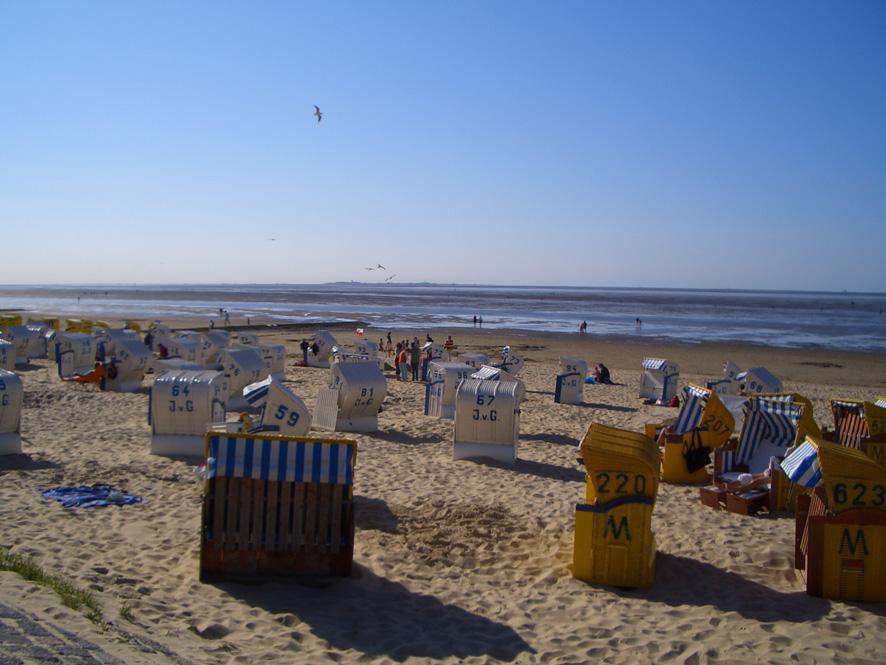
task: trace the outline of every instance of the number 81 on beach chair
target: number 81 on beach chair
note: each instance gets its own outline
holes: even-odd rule
[[[237,433],[208,433],[205,438],[206,478],[204,490],[201,534],[200,579],[238,579],[260,577],[313,576],[346,576],[350,574],[354,544],[353,475],[357,446],[354,440]]]

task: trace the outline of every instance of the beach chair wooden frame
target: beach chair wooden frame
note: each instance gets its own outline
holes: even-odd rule
[[[352,564],[354,544],[353,475],[357,444],[351,439],[282,436],[263,434],[209,432],[205,439],[207,477],[204,488],[201,531],[200,580],[239,580],[266,577],[349,576]]]
[[[592,423],[580,444],[580,450],[586,470],[586,501],[576,505],[576,523],[573,550],[573,575],[577,578],[592,583],[631,587],[646,587],[654,582],[656,549],[654,535],[651,529],[651,519],[659,483],[659,456],[653,440],[643,434]]]
[[[862,451],[882,466],[886,466],[886,407],[877,401],[871,402],[857,400],[833,399],[831,405],[834,421],[834,430],[825,433],[825,440]]]
[[[744,515],[755,515],[763,511],[772,512],[788,510],[796,499],[796,494],[788,478],[779,467],[770,466],[769,488],[735,488],[730,484],[735,480],[726,472],[761,472],[748,465],[756,448],[761,431],[768,426],[775,442],[786,452],[801,438],[805,436],[803,411],[805,407],[803,398],[796,402],[791,394],[768,397],[751,398],[746,406],[740,435],[714,450],[714,469],[713,484],[700,489],[699,498],[703,505]]]
[[[795,566],[805,577],[807,594],[838,600],[881,602],[886,600],[886,471],[859,451],[811,437],[806,441],[815,448],[820,485],[798,497],[795,518]],[[798,455],[804,455],[805,450],[798,450]]]
[[[662,460],[661,469],[663,482],[693,484],[709,482],[711,477],[706,468],[711,452],[721,448],[730,439],[734,426],[733,416],[719,399],[714,391],[691,384],[683,388],[683,398],[681,410],[673,424],[662,427],[657,438]],[[689,468],[692,457],[698,468]]]

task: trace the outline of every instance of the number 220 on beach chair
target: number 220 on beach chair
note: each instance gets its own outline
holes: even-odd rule
[[[297,437],[248,433],[211,433],[205,437],[206,481],[204,490],[201,535],[200,579],[241,579],[245,577],[322,575],[348,576],[353,557],[354,518],[353,513],[353,471],[356,454],[356,442],[348,439]]]

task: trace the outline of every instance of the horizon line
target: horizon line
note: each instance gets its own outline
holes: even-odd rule
[[[352,280],[339,280],[314,283],[282,282],[186,282],[174,283],[168,282],[44,283],[0,284],[0,290],[26,288],[106,288],[169,287],[317,287],[342,285],[391,288],[398,287],[456,287],[502,289],[552,289],[638,291],[667,291],[733,293],[775,293],[886,296],[885,291],[852,291],[844,289],[827,290],[823,289],[773,289],[722,287],[701,288],[697,287],[614,286],[513,284],[497,284],[417,281],[413,282],[368,282]]]

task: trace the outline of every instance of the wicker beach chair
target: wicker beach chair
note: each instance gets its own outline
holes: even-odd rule
[[[246,433],[238,434],[209,432],[205,440],[206,468],[201,531],[200,579],[237,579],[263,577],[320,575],[347,576],[351,569],[354,545],[353,472],[356,454],[356,442],[347,439],[295,437]]]
[[[840,600],[879,602],[886,600],[886,469],[858,450],[810,436],[780,464],[792,482],[812,490],[798,497],[796,515],[795,548],[795,567],[804,573],[807,594]]]
[[[656,437],[662,457],[661,467],[662,481],[672,483],[699,483],[708,481],[710,477],[706,469],[713,451],[727,443],[734,429],[734,418],[713,390],[690,384],[683,388],[682,407],[674,423],[659,428],[654,425],[647,426],[647,435]]]
[[[806,435],[803,401],[798,401],[791,394],[750,398],[745,406],[739,437],[714,451],[714,484],[700,490],[701,501],[706,505],[748,515],[756,514],[762,510],[773,511],[787,509],[792,501],[789,482],[777,465],[791,448]],[[742,474],[749,474],[755,479],[750,483],[743,483]]]
[[[886,400],[876,400],[872,402],[858,400],[832,399],[831,405],[834,421],[834,430],[824,434],[826,440],[848,447],[860,450],[882,465],[886,467]]]

